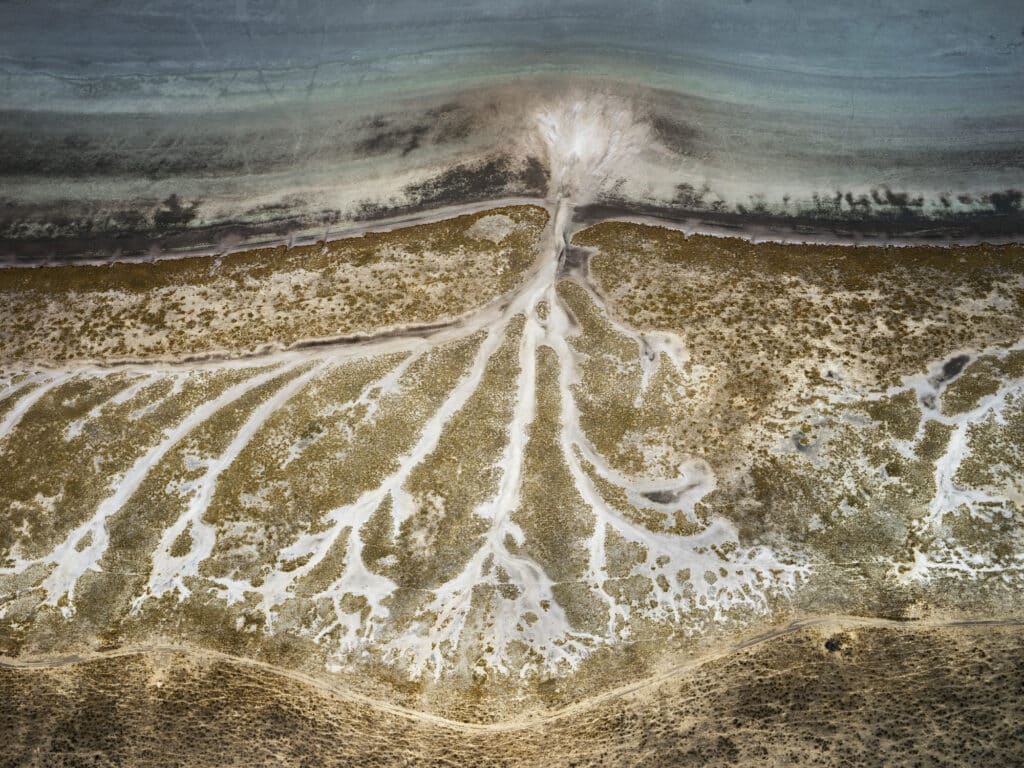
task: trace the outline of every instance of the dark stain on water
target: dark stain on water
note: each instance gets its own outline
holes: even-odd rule
[[[415,124],[407,126],[392,126],[386,118],[377,118],[372,125],[376,130],[369,136],[360,141],[355,148],[359,155],[378,155],[399,152],[403,157],[420,147],[422,141],[431,127],[424,124]]]
[[[701,134],[695,126],[657,113],[652,119],[652,125],[655,135],[668,149],[681,156],[690,156],[695,153],[697,142]]]
[[[490,158],[478,163],[468,163],[455,166],[428,180],[406,186],[403,191],[409,202],[395,206],[367,202],[362,205],[355,218],[359,220],[369,220],[388,217],[446,205],[468,203],[508,196],[527,196],[542,197],[547,187],[547,171],[536,158],[529,158],[520,166],[509,155]]]
[[[636,201],[610,195],[576,209],[576,220],[585,225],[623,216],[649,216],[667,221],[740,232],[757,232],[772,237],[825,236],[847,242],[900,239],[970,242],[981,240],[1017,240],[1024,231],[1024,191],[1012,188],[975,197],[961,194],[956,198],[971,210],[954,210],[937,199],[930,209],[922,195],[880,188],[873,190],[871,197],[840,191],[831,197],[816,196],[810,203],[779,210],[758,204],[729,208],[708,186],[698,189],[688,184],[680,184],[673,202],[665,204]],[[1004,165],[1015,167],[1019,160],[1007,158]]]

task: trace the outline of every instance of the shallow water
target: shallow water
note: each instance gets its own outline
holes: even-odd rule
[[[650,150],[603,194],[618,203],[740,216],[738,224],[757,214],[842,221],[885,220],[884,231],[953,226],[955,217],[994,213],[1002,230],[1018,228],[1024,157],[1024,8],[1010,4],[956,1],[920,8],[883,2],[841,7],[789,4],[638,3],[625,15],[616,3],[389,3],[343,3],[319,7],[148,3],[121,8],[73,3],[10,5],[0,8],[0,39],[5,75],[0,94],[4,210],[0,227],[7,257],[61,253],[54,242],[33,251],[24,244],[60,237],[73,241],[62,252],[144,253],[155,239],[172,248],[319,228],[408,209],[512,195],[545,195],[547,168],[528,164],[535,113],[607,91],[631,99],[652,130]]]

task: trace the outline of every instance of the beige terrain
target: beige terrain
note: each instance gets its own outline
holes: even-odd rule
[[[839,621],[795,630],[674,673],[611,692],[586,703],[538,719],[483,726],[446,721],[360,698],[314,681],[229,657],[178,651],[120,652],[68,663],[0,669],[0,719],[7,735],[2,766],[75,765],[191,766],[272,765],[675,766],[790,765],[871,766],[1016,765],[1024,748],[1019,724],[1024,711],[1019,683],[1024,671],[1020,626],[910,627],[863,621]]]
[[[137,264],[0,270],[0,717],[5,765],[179,764],[398,765],[1012,764],[1022,760],[1021,619],[1024,576],[1024,248],[1013,246],[899,248],[756,244],[619,221],[571,232],[571,205],[560,199],[548,207],[509,207],[330,243]]]

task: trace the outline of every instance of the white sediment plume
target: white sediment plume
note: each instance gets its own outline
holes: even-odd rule
[[[639,118],[633,106],[625,99],[609,95],[576,93],[570,95],[556,103],[543,106],[537,113],[537,138],[548,161],[551,175],[548,192],[551,199],[570,199],[574,205],[588,202],[595,197],[605,183],[614,179],[616,171],[623,170],[622,163],[645,148],[653,140],[649,123]]]

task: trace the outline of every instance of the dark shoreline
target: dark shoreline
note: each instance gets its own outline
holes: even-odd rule
[[[1018,210],[1010,213],[982,212],[951,214],[941,217],[932,217],[914,212],[886,213],[857,217],[822,217],[810,214],[785,215],[762,212],[713,211],[616,200],[606,200],[576,208],[575,220],[579,225],[587,226],[609,219],[640,217],[655,219],[674,225],[738,236],[798,242],[803,239],[851,244],[863,243],[901,245],[924,241],[938,245],[986,242],[1018,242],[1024,240],[1024,211]]]
[[[388,206],[366,201],[354,212],[331,210],[290,214],[260,221],[241,220],[189,228],[187,220],[162,227],[154,226],[49,237],[15,237],[0,234],[0,267],[144,258],[151,254],[162,256],[187,255],[197,252],[214,253],[286,243],[297,237],[309,243],[321,239],[334,239],[361,225],[423,215],[455,205],[476,205],[492,200],[499,206],[502,198],[527,198],[542,205],[547,182],[546,171],[534,157],[518,163],[508,156],[496,156],[479,162],[459,164],[424,182],[407,186],[401,191],[409,203]]]
[[[154,228],[44,237],[0,237],[0,267],[70,264],[221,253],[236,250],[335,239],[378,223],[392,226],[457,205],[506,204],[509,197],[544,205],[538,170],[534,166],[510,178],[491,165],[481,168],[459,169],[415,190],[407,190],[415,202],[390,207],[366,203],[355,215],[344,216],[338,211],[290,215],[263,221],[236,221],[200,227]],[[953,213],[943,216],[927,216],[916,211],[879,212],[868,215],[823,216],[807,213],[786,214],[752,211],[719,211],[608,198],[576,208],[574,219],[578,229],[609,219],[648,219],[691,231],[786,242],[862,243],[904,245],[924,243],[937,245],[1024,242],[1024,210]]]

